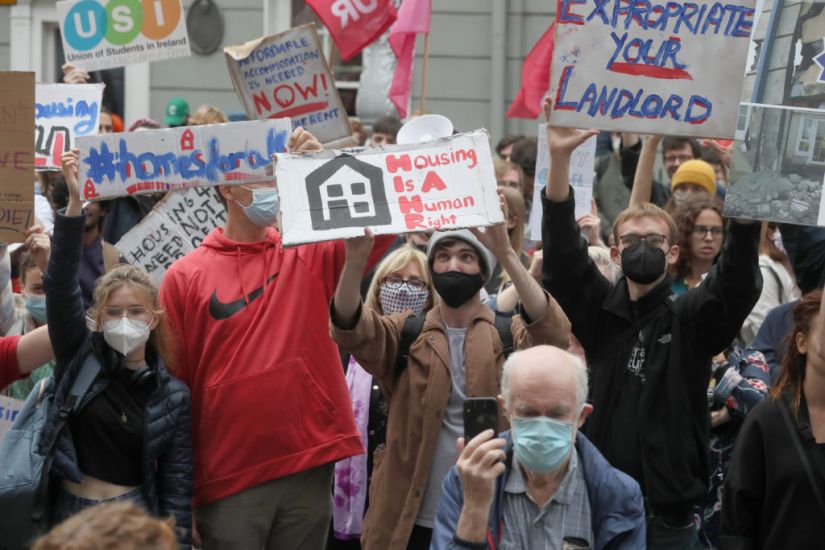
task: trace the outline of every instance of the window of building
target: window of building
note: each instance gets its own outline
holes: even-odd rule
[[[819,119],[804,117],[800,120],[799,131],[796,147],[796,156],[807,157],[812,164],[825,164],[825,119]]]

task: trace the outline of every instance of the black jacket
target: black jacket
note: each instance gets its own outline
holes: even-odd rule
[[[591,398],[594,408],[584,431],[612,465],[629,447],[641,461],[634,473],[655,513],[667,516],[684,516],[704,496],[708,481],[707,449],[709,436],[707,393],[712,357],[730,344],[761,293],[761,276],[758,263],[759,224],[733,224],[719,260],[701,285],[672,302],[669,277],[636,303],[630,301],[626,279],[622,278],[614,287],[604,278],[588,255],[586,243],[575,220],[572,190],[568,201],[553,204],[543,196],[543,284],[556,299],[572,322],[572,331],[584,347],[591,372]],[[628,362],[634,349],[642,347],[645,381],[640,387],[637,405],[630,410],[637,417],[619,417],[614,408],[631,381]],[[632,331],[634,322],[651,313],[655,312],[642,326]],[[639,435],[630,439],[617,424]]]
[[[59,409],[67,397],[71,385],[89,353],[96,353],[102,365],[101,371],[84,398],[83,404],[107,388],[111,370],[118,368],[122,356],[110,348],[99,333],[92,333],[86,326],[85,313],[78,278],[78,270],[86,216],[67,217],[58,212],[55,222],[54,235],[48,269],[44,277],[49,333],[56,357],[54,373],[56,387],[54,401],[50,408],[40,441],[41,448],[57,425]],[[144,418],[143,478],[142,487],[143,496],[153,514],[174,517],[179,543],[188,548],[191,542],[191,511],[193,456],[191,436],[190,391],[185,384],[169,375],[160,359],[152,354],[147,345],[147,361],[153,372],[155,389],[149,398]],[[70,430],[64,429],[58,441],[51,473],[54,478],[80,482],[81,474]]]
[[[818,504],[808,476],[785,423],[780,408],[785,406],[781,400],[766,399],[748,414],[739,433],[722,496],[722,511],[719,544],[720,550],[782,549],[805,549],[822,548],[825,543],[825,525],[822,508]],[[811,460],[811,470],[823,494],[825,494],[825,478],[815,462]],[[803,402],[797,424],[808,422],[807,405]]]
[[[620,152],[622,180],[627,189],[632,192],[632,189],[642,147],[642,142],[641,141],[630,147],[621,147]],[[651,189],[651,197],[650,201],[660,207],[664,208],[671,195],[670,187],[653,179]]]

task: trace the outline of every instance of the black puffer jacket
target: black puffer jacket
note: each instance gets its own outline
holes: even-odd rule
[[[86,326],[85,313],[77,275],[81,255],[85,216],[68,217],[57,213],[52,248],[47,274],[43,277],[46,294],[49,332],[56,358],[54,373],[56,387],[55,396],[40,441],[41,446],[49,439],[58,422],[58,414],[83,363],[90,353],[96,353],[102,365],[100,373],[83,400],[84,404],[108,387],[110,373],[119,367],[122,356],[110,348],[99,333],[92,333]],[[159,357],[147,345],[147,362],[153,371],[155,388],[149,399],[144,420],[144,434],[142,492],[151,512],[157,515],[174,517],[179,544],[187,549],[191,542],[191,507],[193,468],[193,456],[191,436],[190,391],[184,383],[170,376]],[[54,478],[81,482],[81,473],[70,430],[65,429],[58,441],[51,473]]]

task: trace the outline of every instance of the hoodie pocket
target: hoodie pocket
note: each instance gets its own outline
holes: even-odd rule
[[[201,441],[196,455],[205,477],[211,480],[235,474],[242,470],[281,460],[292,462],[304,451],[338,437],[338,424],[335,420],[333,405],[314,379],[302,358],[295,358],[277,364],[263,371],[223,381],[206,389],[202,414]]]

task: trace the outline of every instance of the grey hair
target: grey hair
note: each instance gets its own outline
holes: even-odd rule
[[[577,411],[580,411],[586,401],[588,393],[588,374],[586,364],[580,357],[563,350],[574,367],[574,374],[576,385],[576,399]],[[505,408],[509,407],[510,399],[510,392],[509,383],[512,370],[515,365],[519,360],[522,351],[515,351],[508,357],[503,366],[503,370],[501,384],[501,392],[504,400]]]

